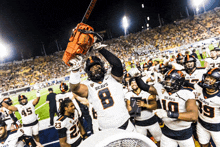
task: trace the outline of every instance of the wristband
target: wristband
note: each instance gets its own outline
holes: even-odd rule
[[[40,93],[38,91],[36,94],[37,97],[40,97]]]
[[[78,72],[73,72],[71,71],[69,83],[73,84],[77,84],[81,82],[80,75],[80,73]]]
[[[179,117],[179,113],[177,112],[175,112],[167,111],[167,116],[171,118],[178,118]]]

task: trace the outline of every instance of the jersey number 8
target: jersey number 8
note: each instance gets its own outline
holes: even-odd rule
[[[111,94],[108,88],[107,88],[100,90],[98,93],[98,95],[100,99],[104,109],[108,108],[114,105],[114,102],[112,96],[111,98]]]

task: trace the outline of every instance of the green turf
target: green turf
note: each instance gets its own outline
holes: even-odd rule
[[[46,104],[42,106],[41,108],[40,106],[46,102],[46,98],[49,93],[48,90],[48,88],[43,88],[45,89],[41,89],[40,92],[41,96],[39,102],[35,107],[35,113],[40,117],[40,121],[41,120],[48,118],[49,118],[49,104]],[[22,93],[23,94],[28,98],[28,101],[32,100],[36,98],[36,90],[34,90],[30,92]],[[59,85],[53,85],[55,86],[50,86],[53,88],[54,92],[58,94],[59,92],[60,94]],[[16,96],[12,96],[14,97],[11,97],[13,101],[13,105],[15,105],[19,104],[18,101],[18,97]],[[17,112],[15,112],[15,114],[19,121],[20,118],[21,120],[21,117],[19,113]],[[39,106],[40,108],[38,109],[37,109]]]

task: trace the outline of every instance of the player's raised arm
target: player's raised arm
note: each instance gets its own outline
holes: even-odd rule
[[[71,70],[70,79],[69,81],[70,85],[70,90],[74,93],[82,97],[87,97],[88,95],[88,89],[86,85],[80,83],[81,81],[79,69],[81,68],[82,62],[82,57],[80,56],[76,56],[75,58],[70,60],[69,62],[71,66],[72,67],[68,70]]]
[[[34,99],[33,104],[34,106],[37,105],[40,99],[40,92],[38,91],[36,95],[38,97]]]
[[[110,64],[112,68],[111,73],[114,79],[115,79],[120,82],[122,82],[123,74],[123,69],[122,64],[120,60],[120,59],[110,52],[104,48],[102,48],[99,50],[99,54],[100,52]]]
[[[4,102],[2,102],[2,106],[9,110],[14,111],[18,111],[17,107],[13,106],[10,106]]]

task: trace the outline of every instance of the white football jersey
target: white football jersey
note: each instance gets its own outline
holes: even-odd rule
[[[132,96],[133,97],[140,97],[143,99],[141,100],[146,100],[146,103],[148,103],[148,97],[152,94],[149,94],[149,93],[142,90],[139,95],[138,95],[131,91],[132,92],[128,92],[125,96],[125,99],[130,100]],[[145,109],[147,108],[142,108],[141,115],[136,117],[135,119],[139,121],[147,120],[148,119],[154,116],[154,113],[153,115],[152,111]]]
[[[19,136],[20,138],[23,134],[20,130],[19,128],[18,130],[16,130],[8,131],[8,137],[7,135],[6,139],[2,140],[0,140],[0,147],[23,147],[26,145],[21,141],[19,141]]]
[[[59,112],[59,108],[61,103],[66,99],[72,99],[73,97],[73,93],[71,92],[66,92],[68,93],[63,93],[57,94],[55,99],[56,99],[57,112]],[[82,115],[81,111],[78,104],[74,98],[72,101],[74,105],[79,112],[80,116]]]
[[[16,108],[17,106],[18,111],[20,114],[21,115],[23,124],[29,124],[35,122],[37,119],[37,115],[35,113],[35,106],[33,105],[33,101],[35,100],[30,100],[32,101],[28,101],[28,102],[26,105],[22,105],[18,104],[20,105],[15,105]]]
[[[154,86],[157,91],[159,100],[160,100],[161,105],[164,110],[168,110],[173,112],[177,112],[181,113],[182,112],[186,112],[186,104],[187,100],[191,99],[195,99],[195,95],[193,93],[191,89],[182,89],[170,95],[168,93],[162,85],[158,83],[157,82]],[[171,118],[163,118],[163,120],[166,126],[171,129],[174,130],[181,130],[186,129],[190,127],[192,122],[184,121]]]
[[[206,58],[205,61],[206,63],[207,61],[208,65],[206,68],[208,70],[213,68],[217,68],[215,67],[220,68],[220,58],[219,57],[215,60],[211,58]]]
[[[104,129],[117,128],[123,125],[129,118],[130,117],[127,110],[126,105],[124,100],[123,85],[115,80],[111,75],[106,75],[102,83],[98,83],[91,81],[86,81],[85,84],[87,85],[88,89],[88,98],[89,102],[93,105],[96,112],[97,112],[97,116],[100,129]]]
[[[184,70],[182,71],[185,76],[185,80],[189,82],[190,83],[194,84],[197,83],[202,80],[203,73],[204,74],[208,71],[204,68],[196,68],[196,69],[191,75],[189,74]]]
[[[184,68],[185,67],[180,64],[176,63],[172,63],[172,66],[177,70],[183,70]]]
[[[3,119],[7,125],[7,130],[10,130],[12,123],[14,122],[9,113],[9,110],[7,108],[3,107],[1,109],[3,110],[1,110],[4,115],[4,119]],[[15,112],[11,112],[13,113]],[[15,115],[16,114],[14,114],[14,115]]]
[[[74,116],[70,117],[66,116],[60,116],[55,123],[55,127],[58,131],[58,133],[60,138],[66,137],[67,138],[66,142],[69,144],[72,144],[76,142],[80,137],[81,136],[80,131],[78,126],[79,120],[78,121],[79,115],[78,110],[75,109]]]
[[[199,109],[199,118],[206,122],[211,123],[220,123],[220,92],[219,92],[213,96],[208,95],[204,90],[202,90],[204,89],[197,84],[195,85],[195,89],[197,93],[198,99],[197,97],[197,102]]]

